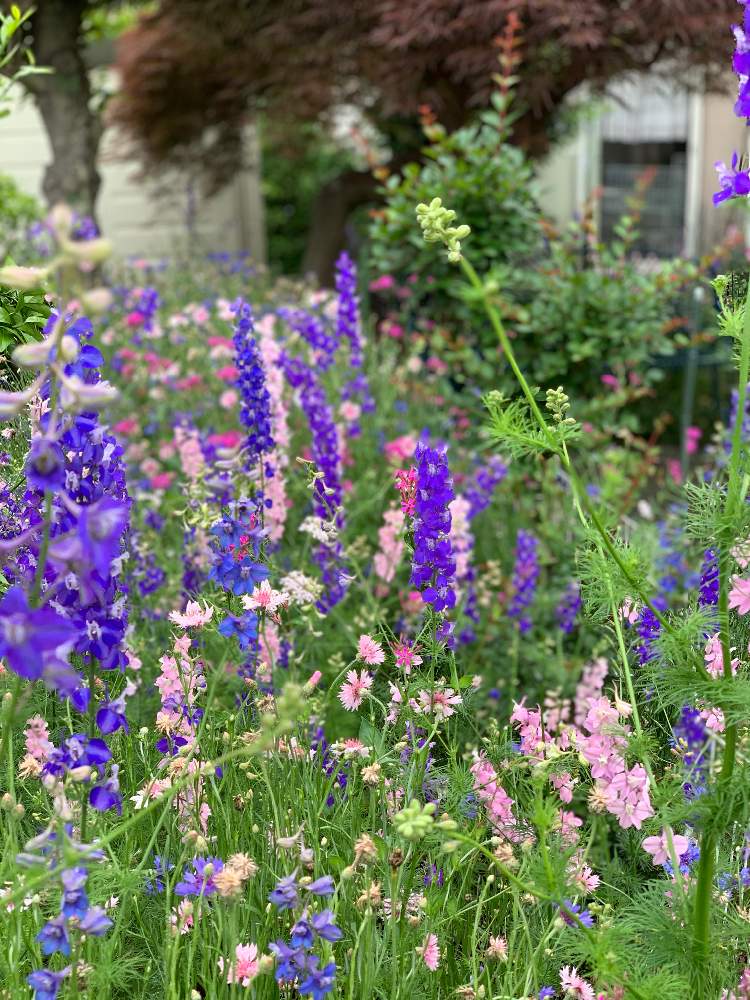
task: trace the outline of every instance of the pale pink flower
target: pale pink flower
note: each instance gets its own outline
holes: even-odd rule
[[[721,644],[720,635],[716,634],[708,639],[705,649],[704,657],[707,671],[715,678],[723,677],[724,672],[724,667],[723,652]],[[732,658],[731,663],[732,674],[736,675],[739,664],[738,658]]]
[[[576,967],[565,966],[560,969],[560,979],[561,987],[566,997],[572,1000],[595,1000],[594,988],[584,979],[579,975]]]
[[[366,665],[375,665],[382,664],[385,658],[385,654],[380,643],[367,634],[363,634],[359,636],[358,647],[358,656]]]
[[[416,948],[415,951],[422,959],[426,967],[432,972],[436,971],[439,965],[440,957],[440,949],[438,943],[438,937],[434,934],[428,934],[425,939],[422,946]]]
[[[320,670],[316,670],[311,676],[306,683],[305,686],[306,689],[311,690],[315,688],[318,684],[322,678],[322,673]]]
[[[630,598],[626,598],[619,610],[619,616],[622,621],[625,621],[632,625],[637,621],[639,613],[638,607]]]
[[[508,956],[508,948],[506,939],[501,936],[490,936],[486,953],[488,958],[495,959],[501,961],[506,961]]]
[[[169,614],[169,620],[182,628],[201,627],[209,622],[213,616],[213,609],[207,605],[204,608],[199,602],[189,601],[184,612],[172,611]]]
[[[242,599],[243,605],[246,610],[261,610],[271,613],[275,612],[278,607],[286,605],[289,601],[289,595],[282,591],[278,591],[272,588],[268,580],[263,580],[260,584],[255,587],[250,595],[244,595]]]
[[[39,714],[29,718],[24,735],[26,751],[35,761],[42,763],[46,761],[49,753],[54,747],[49,738],[49,730],[46,722]]]
[[[227,984],[239,984],[246,988],[259,973],[259,962],[258,949],[255,944],[246,945],[238,944],[235,949],[235,961],[228,965],[227,978]],[[224,973],[225,963],[223,957],[219,957],[218,961],[220,972]]]
[[[439,719],[446,719],[453,715],[455,711],[453,707],[462,703],[461,695],[455,693],[451,687],[444,689],[439,688],[429,691],[423,689],[418,692],[419,703],[418,710],[427,713],[432,713]]]
[[[744,579],[736,575],[732,581],[733,586],[729,594],[729,607],[737,609],[739,615],[744,615],[750,612],[750,579]]]
[[[572,803],[574,782],[569,771],[557,774],[550,775],[550,781],[552,785],[558,793],[562,802],[567,804]]]
[[[725,721],[723,713],[721,709],[717,707],[712,707],[701,711],[701,717],[704,721],[707,728],[714,732],[723,733],[725,726]]]
[[[643,849],[652,856],[652,864],[656,866],[662,865],[671,860],[669,845],[669,832],[668,828],[663,828],[660,835],[645,838],[642,843]],[[680,835],[672,834],[672,842],[674,854],[678,859],[688,850],[689,842],[687,838]]]
[[[358,709],[367,695],[373,683],[373,677],[366,671],[362,671],[358,673],[354,670],[349,670],[346,676],[348,680],[342,687],[339,693],[339,699],[347,710],[354,711]]]

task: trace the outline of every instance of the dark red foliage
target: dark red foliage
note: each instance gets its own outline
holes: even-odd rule
[[[486,103],[498,66],[498,42],[513,10],[521,21],[519,102],[526,109],[516,128],[516,137],[532,154],[546,149],[551,121],[566,95],[585,80],[600,88],[627,71],[649,69],[658,63],[664,72],[682,76],[703,72],[710,85],[724,80],[733,44],[729,27],[738,14],[736,0],[275,0],[162,0],[157,11],[121,40],[118,62],[125,86],[112,116],[135,141],[145,165],[192,164],[219,180],[235,168],[239,154],[238,133],[248,111],[258,107],[290,118],[320,114],[342,98],[367,106],[378,121],[416,115],[420,105],[429,105],[449,128],[460,124],[471,110]]]

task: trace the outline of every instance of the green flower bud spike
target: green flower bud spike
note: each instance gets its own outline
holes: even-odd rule
[[[435,810],[435,803],[427,803],[423,808],[417,800],[413,800],[393,818],[397,831],[404,839],[414,842],[422,840],[430,831],[434,824],[433,814]]]
[[[468,237],[471,231],[469,226],[464,224],[456,227],[449,225],[456,219],[456,212],[443,206],[441,198],[437,197],[428,204],[420,203],[416,209],[417,219],[422,229],[425,241],[432,243],[443,243],[447,250],[447,256],[450,263],[459,263],[462,258],[460,241]]]

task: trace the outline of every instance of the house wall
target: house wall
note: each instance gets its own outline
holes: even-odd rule
[[[734,116],[731,97],[726,94],[694,94],[689,103],[688,142],[689,163],[686,214],[686,253],[693,254],[707,252],[720,241],[731,223],[742,218],[736,206],[715,207],[711,199],[718,186],[714,164],[718,160],[730,160],[733,151],[745,152],[749,150],[747,128]],[[600,162],[601,118],[586,121],[575,138],[555,148],[539,166],[537,175],[541,190],[542,209],[559,224],[569,221],[580,209],[584,201],[599,184]]]
[[[163,257],[186,244],[189,196],[186,178],[181,176],[161,177],[160,186],[137,177],[137,166],[126,160],[123,142],[111,128],[103,136],[99,159],[102,182],[98,205],[99,222],[102,230],[112,241],[118,256]],[[213,199],[199,201],[196,207],[195,234],[205,252],[250,250],[256,260],[265,260],[265,251],[259,177],[257,156],[248,168]],[[51,156],[47,135],[35,106],[28,97],[20,97],[7,117],[0,120],[0,172],[11,175],[23,190],[42,200],[41,186],[44,169]]]

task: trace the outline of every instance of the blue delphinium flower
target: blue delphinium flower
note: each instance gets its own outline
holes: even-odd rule
[[[699,710],[690,705],[685,705],[682,709],[679,718],[673,725],[673,731],[675,746],[681,753],[685,774],[683,788],[686,798],[691,799],[698,797],[706,791],[709,763],[707,759],[708,732]]]
[[[59,490],[63,487],[65,479],[65,457],[59,444],[45,437],[35,437],[32,442],[26,461],[25,472],[27,481],[30,485],[43,492]]]
[[[88,899],[85,889],[88,874],[85,868],[76,867],[62,872],[60,877],[63,886],[62,913],[67,917],[73,917],[82,918],[89,908]]]
[[[26,594],[20,586],[14,586],[7,591],[0,602],[0,657],[4,658],[11,670],[26,679],[35,680],[41,677],[45,668],[45,663],[60,646],[71,644],[76,635],[73,624],[49,607],[35,608],[30,607]]]
[[[314,514],[325,521],[335,520],[336,527],[340,530],[344,527],[342,504],[341,461],[337,429],[332,408],[328,403],[325,392],[315,372],[302,360],[282,352],[278,361],[290,386],[297,391],[300,405],[306,417],[311,435],[312,460],[319,475],[312,488]],[[339,541],[328,544],[320,544],[313,555],[320,566],[324,592],[317,605],[319,611],[326,613],[344,598],[347,588],[347,581],[342,565],[342,548]]]
[[[225,589],[239,596],[251,593],[253,588],[269,576],[268,568],[258,560],[262,531],[253,509],[239,509],[237,518],[225,517],[211,528],[215,557],[210,576]]]
[[[40,945],[41,950],[44,955],[51,955],[58,952],[66,956],[70,955],[71,949],[67,926],[68,919],[64,913],[61,913],[49,920],[35,938]]]
[[[34,1000],[56,1000],[63,982],[71,972],[72,967],[68,966],[58,972],[46,969],[35,970],[27,976],[26,982],[34,991]]]
[[[423,602],[431,604],[436,612],[451,610],[456,604],[456,593],[454,587],[456,565],[450,541],[451,517],[449,505],[455,496],[445,449],[430,447],[421,441],[415,451],[417,482],[413,522],[414,547],[410,582],[421,590]]]
[[[556,616],[558,625],[562,632],[567,635],[573,632],[578,614],[581,608],[580,584],[574,580],[569,583],[556,608]]]
[[[531,621],[525,613],[533,602],[540,572],[538,558],[538,539],[531,533],[522,529],[517,532],[516,545],[514,551],[514,564],[512,582],[513,593],[508,606],[508,615],[516,620],[519,631],[523,634],[531,629]]]
[[[736,48],[733,58],[733,68],[739,79],[738,95],[734,108],[735,115],[741,119],[750,120],[750,7],[746,0],[738,0],[743,8],[743,26],[733,25],[732,29],[735,37]],[[737,169],[741,166],[736,152],[732,156],[731,166],[727,167],[725,163],[717,162],[716,167],[719,177],[720,189],[713,197],[714,205],[735,197],[747,197],[750,193],[750,174],[747,169]]]
[[[239,299],[235,305],[236,323],[234,335],[235,363],[238,373],[236,384],[241,400],[240,420],[248,433],[243,447],[248,468],[253,467],[274,448],[271,419],[271,400],[266,384],[266,378],[257,342],[253,334],[253,318],[251,309],[246,301]]]
[[[321,969],[317,969],[318,956],[310,956],[308,960],[307,975],[298,986],[298,990],[301,995],[309,995],[314,1000],[324,1000],[325,996],[333,990],[335,984],[336,964],[331,962]]]
[[[363,412],[368,413],[375,411],[375,402],[371,394],[367,378],[363,370],[364,362],[364,354],[357,294],[357,269],[351,258],[344,250],[336,262],[335,286],[337,291],[336,327],[338,341],[347,340],[349,347],[349,363],[355,374],[343,388],[342,397],[346,400],[359,400]],[[355,438],[362,430],[356,421],[348,427],[348,435]]]
[[[640,664],[644,665],[656,657],[656,652],[652,645],[660,634],[661,628],[659,621],[651,608],[645,606],[639,611],[636,628],[640,641],[636,646],[636,655]]]
[[[538,996],[538,1000],[552,1000],[556,995],[556,991],[554,987],[550,986],[545,986],[540,989]]]
[[[704,554],[700,579],[698,605],[704,607],[717,605],[719,594],[719,572],[718,559],[714,550],[708,548]]]
[[[274,888],[268,896],[269,901],[283,911],[292,909],[299,904],[299,886],[297,882],[296,872],[279,880]]]

